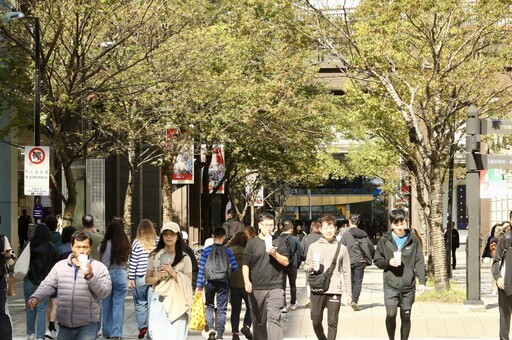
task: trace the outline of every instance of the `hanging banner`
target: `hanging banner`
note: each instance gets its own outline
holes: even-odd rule
[[[177,154],[176,159],[173,166],[172,184],[194,184],[194,173],[193,169],[194,159],[194,147],[192,143],[185,143]],[[168,128],[166,132],[168,144],[174,139],[179,132],[179,130],[175,128]]]
[[[25,146],[24,169],[24,194],[32,196],[50,196],[50,154],[49,156],[50,148],[47,146]]]
[[[208,172],[209,176],[209,193],[212,193],[214,188],[217,186],[224,177],[225,173],[224,148],[223,143],[218,145],[214,145],[212,149],[212,156],[211,161]],[[207,152],[205,144],[201,144],[201,161],[202,163],[206,162],[206,158]],[[221,185],[216,192],[218,194],[225,194],[224,185]],[[203,173],[201,170],[201,174]]]

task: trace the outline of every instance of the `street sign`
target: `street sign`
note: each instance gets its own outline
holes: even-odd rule
[[[43,206],[39,204],[38,204],[34,206],[33,210],[32,215],[34,219],[41,219],[43,216]]]
[[[508,135],[512,134],[512,120],[487,119],[480,119],[480,134],[489,134]]]
[[[512,169],[512,156],[508,155],[494,155],[482,154],[481,157],[483,168],[484,169]]]
[[[50,166],[49,147],[45,146],[25,146],[24,173],[24,194],[34,196],[50,196]]]

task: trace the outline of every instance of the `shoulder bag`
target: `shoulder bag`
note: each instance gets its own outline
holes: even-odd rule
[[[30,242],[28,242],[23,251],[17,260],[14,267],[14,277],[19,280],[20,280],[24,279],[27,274],[29,270],[30,258]]]
[[[318,274],[313,273],[309,275],[307,280],[310,287],[311,293],[316,294],[321,294],[329,290],[330,283],[332,274],[335,268],[338,257],[340,250],[341,243],[338,241],[337,249],[333,259],[329,268],[325,272]]]

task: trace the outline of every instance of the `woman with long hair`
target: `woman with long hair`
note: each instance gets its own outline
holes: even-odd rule
[[[124,306],[128,285],[126,271],[126,267],[130,252],[130,243],[123,226],[119,221],[114,220],[107,226],[103,241],[99,244],[98,248],[101,258],[101,262],[108,268],[112,283],[112,291],[102,302],[102,333],[105,338],[116,339],[122,339],[123,335]]]
[[[152,340],[174,339],[185,340],[188,334],[188,321],[192,304],[192,265],[190,257],[184,252],[184,245],[179,225],[174,222],[167,222],[162,227],[161,234],[156,249],[150,253],[148,261],[148,268],[146,272],[146,284],[153,287],[149,320],[149,332]]]
[[[57,261],[57,252],[54,245],[51,242],[51,237],[49,228],[44,224],[38,224],[35,228],[30,240],[30,259],[29,270],[23,281],[23,286],[25,302],[27,303],[30,297],[36,290],[40,284],[48,274]],[[26,330],[30,339],[34,338],[45,339],[45,331],[46,309],[48,304],[48,300],[38,304],[33,310],[26,308]],[[37,330],[36,327],[36,318],[37,320]]]
[[[129,285],[133,290],[133,298],[135,310],[135,316],[137,321],[139,333],[137,338],[142,339],[148,331],[148,304],[150,297],[149,287],[145,282],[145,277],[147,269],[148,259],[150,252],[154,250],[158,240],[155,229],[152,222],[146,218],[140,221],[137,230],[136,237],[131,246],[131,253],[129,263]]]
[[[240,331],[248,340],[253,338],[250,328],[252,323],[251,318],[247,292],[245,290],[245,286],[241,268],[243,264],[243,255],[248,239],[246,232],[237,232],[228,243],[228,246],[232,251],[238,266],[237,270],[230,278],[230,302],[232,310],[231,315],[231,327],[233,335],[232,336],[233,340],[239,340],[239,323],[242,304],[242,300],[245,303],[246,309],[243,322],[243,326]]]

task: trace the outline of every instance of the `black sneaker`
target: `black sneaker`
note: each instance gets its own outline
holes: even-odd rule
[[[213,330],[209,332],[208,340],[216,340],[216,332]]]
[[[252,340],[253,338],[253,336],[249,328],[250,327],[244,326],[243,326],[241,330],[241,333],[247,338],[245,339]]]
[[[232,336],[232,340],[240,340],[240,338],[238,334],[239,333],[234,333]]]

